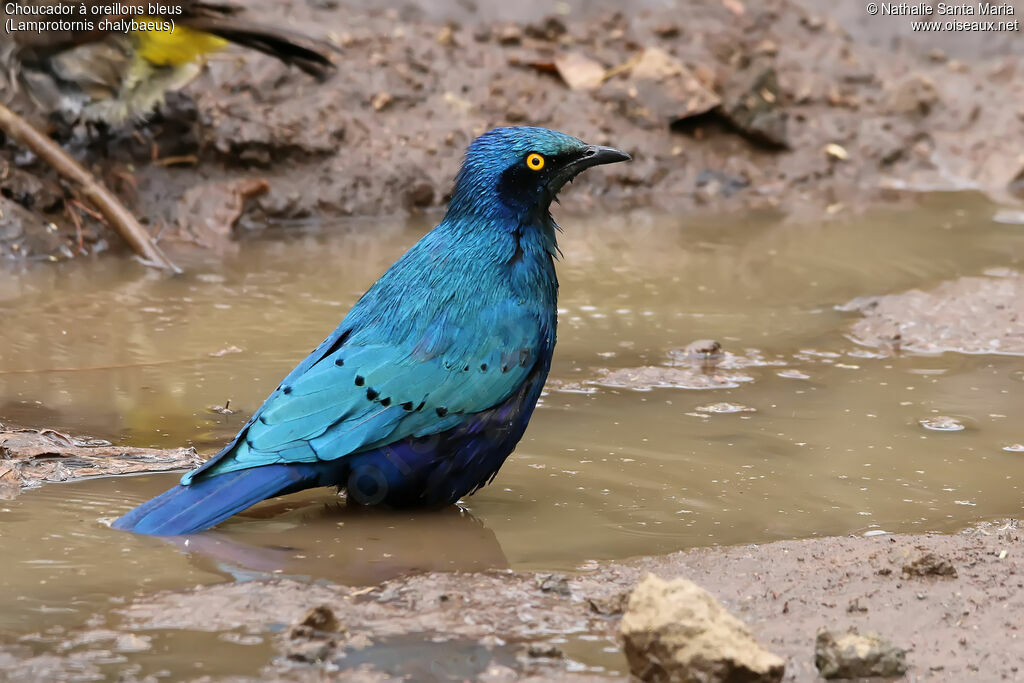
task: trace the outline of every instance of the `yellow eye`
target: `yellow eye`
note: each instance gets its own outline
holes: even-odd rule
[[[545,158],[541,155],[537,153],[530,153],[526,159],[526,164],[528,168],[534,171],[539,171],[543,169],[545,165]]]

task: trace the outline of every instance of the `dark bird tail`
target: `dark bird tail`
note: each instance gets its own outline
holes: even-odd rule
[[[203,16],[188,21],[189,28],[212,34],[230,42],[262,52],[295,67],[316,78],[322,80],[331,74],[336,67],[332,57],[337,51],[331,44],[298,33],[245,20],[236,16]]]
[[[233,515],[265,499],[325,484],[323,463],[310,464],[268,465],[212,476],[187,486],[178,485],[132,510],[115,521],[112,526],[117,529],[152,535],[178,535],[196,532],[213,526]]]

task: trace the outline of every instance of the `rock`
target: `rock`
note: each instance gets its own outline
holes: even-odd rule
[[[904,650],[894,645],[876,633],[858,634],[855,629],[843,634],[838,634],[824,629],[818,633],[815,648],[815,664],[821,676],[827,679],[871,677],[895,677],[904,674],[907,669]]]
[[[682,349],[670,349],[667,353],[671,365],[678,366],[706,366],[709,362],[724,370],[740,370],[751,367],[782,366],[787,365],[784,361],[767,359],[758,349],[746,349],[744,354],[737,354],[724,350],[717,340],[701,339],[692,342]]]
[[[450,24],[446,24],[437,32],[436,40],[439,45],[446,47],[456,47],[455,34],[455,28]]]
[[[929,552],[921,555],[905,564],[902,568],[902,572],[905,576],[914,577],[927,577],[931,576],[957,578],[957,570],[949,560],[934,553]]]
[[[597,614],[607,616],[618,615],[623,613],[628,602],[629,593],[625,592],[621,592],[606,596],[592,596],[588,598],[588,603],[591,611]]]
[[[933,431],[944,431],[949,432],[962,431],[966,429],[966,425],[959,419],[949,416],[938,415],[920,419],[919,424],[926,429]]]
[[[824,151],[825,155],[830,158],[839,161],[847,161],[850,155],[844,147],[836,143],[830,143],[824,146]]]
[[[39,218],[18,204],[0,196],[0,241],[8,241],[17,239],[24,234],[24,226],[28,221],[42,222]],[[40,225],[40,230],[46,229]]]
[[[624,104],[626,115],[639,123],[651,126],[663,126],[706,113],[719,105],[722,101],[696,75],[674,56],[659,47],[646,47],[630,70],[630,78],[609,83],[607,96]]]
[[[571,595],[571,590],[566,576],[558,574],[552,574],[541,578],[539,585],[540,591],[552,593],[563,596],[567,596]]]
[[[765,60],[756,60],[747,67],[739,71],[726,83],[721,110],[723,116],[739,133],[752,142],[770,148],[787,150],[790,146],[788,136],[788,114],[780,106],[781,95],[775,68]]]
[[[176,220],[181,231],[197,244],[220,254],[234,250],[233,237],[234,227],[243,213],[248,201],[267,193],[271,187],[266,180],[259,178],[241,178],[233,180],[209,182],[191,187],[182,197],[177,208]]]
[[[666,581],[649,573],[633,590],[620,627],[626,654],[632,673],[646,681],[673,681],[703,683],[722,681],[741,681],[752,683],[763,681],[782,681],[785,661],[761,647],[745,624],[727,612],[715,598],[695,584],[685,579]]]
[[[894,113],[904,115],[915,115],[926,116],[933,110],[938,102],[938,94],[934,82],[928,78],[920,75],[916,75],[898,84],[891,92],[887,104],[889,109]]]
[[[337,618],[334,612],[329,606],[322,604],[310,608],[301,620],[294,624],[288,632],[283,648],[288,659],[305,663],[314,663],[326,660],[338,644],[348,635],[346,627]]]
[[[564,657],[563,651],[555,645],[548,643],[532,643],[527,646],[525,653],[528,658],[541,658],[556,659]]]
[[[0,194],[0,254],[17,252],[24,256],[43,254],[52,254],[66,250],[65,241],[52,224],[44,216],[34,212]]]
[[[299,624],[300,625],[309,627],[317,631],[326,632],[341,632],[345,630],[335,615],[331,608],[325,605],[320,605],[310,609]]]
[[[703,339],[689,343],[685,349],[687,359],[702,365],[711,361],[716,361],[722,359],[722,346],[717,340]]]
[[[394,101],[394,96],[387,92],[382,91],[374,95],[371,99],[371,105],[374,111],[379,112],[388,108]]]
[[[123,653],[137,653],[149,651],[152,647],[150,637],[129,633],[118,635],[114,645],[114,650]]]
[[[523,32],[519,26],[513,24],[509,24],[499,28],[496,34],[499,44],[507,46],[518,45],[522,42]]]
[[[528,24],[525,28],[525,34],[530,37],[539,40],[554,41],[567,33],[567,27],[562,19],[553,15],[545,18],[538,23]]]

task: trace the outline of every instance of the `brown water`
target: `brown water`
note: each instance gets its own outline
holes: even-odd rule
[[[522,444],[494,483],[446,514],[362,513],[346,508],[326,489],[267,503],[183,545],[111,531],[103,523],[176,482],[171,474],[102,479],[46,486],[0,504],[0,641],[33,632],[32,649],[44,653],[62,634],[138,592],[279,574],[363,585],[410,571],[497,567],[571,569],[593,560],[659,553],[700,545],[746,543],[849,532],[955,530],[980,520],[1020,514],[1024,454],[1002,450],[1024,440],[1024,358],[961,355],[878,357],[844,337],[851,315],[833,308],[856,296],[896,292],[999,266],[1019,266],[1024,253],[1024,228],[992,221],[996,208],[968,195],[930,197],[914,210],[879,210],[860,217],[803,223],[769,216],[660,217],[638,212],[596,219],[564,218],[560,330],[552,379],[568,389],[609,369],[669,364],[669,352],[699,338],[717,338],[729,352],[756,349],[770,364],[743,370],[753,380],[725,390],[586,388],[548,391]],[[208,453],[232,435],[285,373],[332,329],[364,288],[429,226],[371,223],[247,243],[224,263],[194,256],[184,276],[170,280],[118,259],[0,272],[0,422],[50,427],[141,446],[193,445]],[[262,639],[204,638],[209,657],[198,667],[174,654],[190,649],[188,634],[158,631],[144,653],[110,651],[111,671],[134,661],[143,673],[164,670],[177,674],[257,671],[269,647]],[[957,417],[968,426],[961,432],[927,431],[918,422],[939,414]],[[754,410],[725,414],[698,410],[723,401]],[[230,400],[233,416],[210,411]]]

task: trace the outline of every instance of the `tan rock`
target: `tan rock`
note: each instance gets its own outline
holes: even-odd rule
[[[650,574],[633,589],[620,627],[626,655],[633,673],[644,681],[695,683],[742,681],[750,683],[781,681],[784,673],[784,660],[761,647],[746,625],[733,616],[710,594],[692,582],[681,578],[667,581]]]
[[[704,84],[696,72],[690,70],[677,58],[665,50],[657,47],[647,47],[629,67],[630,77],[620,88],[625,87],[633,100],[640,105],[637,116],[652,124],[663,125],[703,114],[722,104],[720,98]],[[705,79],[714,77],[701,73]]]

